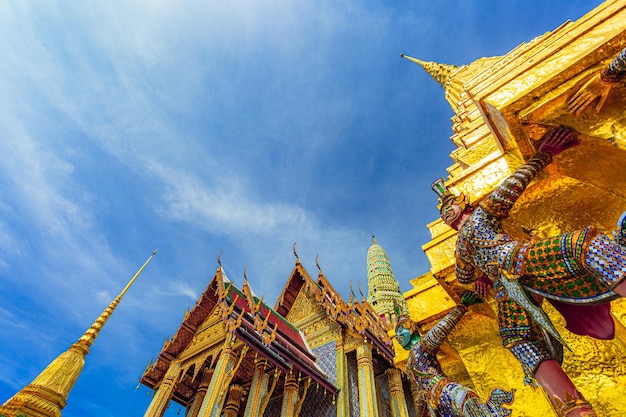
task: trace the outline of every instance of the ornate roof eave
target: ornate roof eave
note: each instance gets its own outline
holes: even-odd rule
[[[213,277],[197,301],[192,310],[186,312],[183,320],[179,328],[171,339],[166,339],[156,361],[149,363],[140,380],[144,385],[152,388],[163,378],[169,367],[171,361],[184,351],[191,341],[197,329],[205,320],[218,303],[221,297],[224,297],[230,281],[226,276],[220,264]]]
[[[305,287],[307,291],[315,293],[319,288],[316,282],[311,277],[307,271],[300,262],[298,258],[296,258],[296,263],[273,309],[284,317],[286,317],[292,306],[295,301],[295,298],[302,288]]]
[[[366,301],[362,294],[362,301],[345,302],[341,296],[334,289],[328,280],[320,270],[317,283],[320,288],[320,292],[318,295],[318,300],[327,313],[330,318],[352,333],[363,338],[371,341],[377,348],[389,361],[393,362],[394,355],[392,342],[387,333],[386,326],[383,326],[377,313],[370,304]]]
[[[279,313],[255,297],[252,304],[256,311],[252,312],[250,300],[241,300],[232,304],[234,308],[230,315],[238,318],[237,326],[229,329],[241,340],[250,345],[256,351],[284,372],[288,372],[294,367],[304,374],[310,377],[316,382],[333,395],[337,394],[338,390],[337,386],[330,382],[315,362],[315,356],[310,349],[302,333],[294,327]],[[293,275],[298,275],[306,279],[307,273],[298,263]],[[237,287],[232,287],[233,291],[238,291]],[[251,293],[249,287],[246,292]]]

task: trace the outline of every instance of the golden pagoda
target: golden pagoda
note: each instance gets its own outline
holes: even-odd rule
[[[70,392],[81,373],[85,362],[85,358],[98,335],[120,302],[122,298],[156,253],[156,249],[135,274],[125,287],[81,337],[64,352],[57,357],[30,383],[5,402],[0,408],[0,416],[5,417],[61,417],[61,410],[65,407]]]
[[[530,234],[541,237],[593,225],[611,234],[617,219],[626,208],[626,112],[626,88],[623,83],[615,84],[600,111],[592,105],[579,114],[568,111],[568,101],[586,81],[604,69],[626,46],[626,1],[606,1],[575,22],[569,21],[557,28],[517,47],[504,56],[483,58],[464,66],[453,66],[429,62],[401,55],[423,68],[443,87],[446,99],[453,109],[451,140],[457,148],[450,155],[453,162],[447,170],[446,186],[457,194],[463,192],[473,202],[480,201],[534,153],[536,141],[552,126],[563,125],[576,129],[581,144],[561,155],[535,179],[516,203],[504,227],[512,235]],[[472,387],[483,397],[495,386],[516,389],[513,416],[557,416],[541,389],[524,386],[522,369],[512,355],[502,347],[498,334],[496,304],[492,300],[469,313],[453,333],[441,358],[444,369],[453,379]],[[621,299],[611,303],[616,329],[616,339],[605,341],[575,335],[566,330],[564,320],[550,305],[545,308],[572,351],[565,351],[564,369],[600,416],[617,417],[626,415],[626,400],[622,394],[626,373],[626,330],[626,303]],[[456,232],[438,219],[428,224],[432,240],[423,246],[431,267],[429,272],[412,280],[413,289],[405,293],[412,318],[426,328],[458,303],[459,286],[454,275]],[[402,367],[406,358],[397,350],[396,363]]]

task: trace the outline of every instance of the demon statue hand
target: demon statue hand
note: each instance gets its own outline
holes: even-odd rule
[[[601,71],[590,78],[568,101],[568,110],[577,115],[581,113],[591,104],[597,100],[596,111],[600,111],[612,87],[626,75],[626,49],[624,49],[610,64]]]
[[[610,314],[610,301],[626,294],[626,250],[620,244],[626,231],[624,215],[620,219],[614,241],[594,227],[564,233],[547,238],[513,239],[502,228],[502,220],[508,217],[514,204],[533,178],[561,152],[578,143],[575,132],[561,126],[545,134],[537,153],[474,208],[463,195],[455,196],[444,188],[441,180],[434,182],[432,187],[440,196],[442,220],[459,232],[455,254],[457,280],[461,283],[483,282],[485,274],[494,285],[502,343],[519,360],[526,375],[526,382],[538,381],[562,416],[595,416],[591,406],[583,399],[561,367],[562,349],[560,337],[545,314],[537,304],[537,299],[545,298],[555,306],[566,319],[568,329],[575,333],[602,339],[612,339],[614,335],[614,323]],[[484,294],[485,288],[482,284],[477,290]]]
[[[462,304],[454,308],[440,321],[422,337],[418,331],[416,323],[408,317],[403,315],[399,316],[396,327],[396,339],[403,348],[410,351],[407,366],[407,372],[416,384],[419,390],[421,399],[418,409],[418,416],[469,417],[505,417],[511,415],[511,411],[504,408],[502,404],[510,404],[513,400],[513,391],[505,391],[499,388],[494,389],[488,401],[484,404],[474,391],[449,379],[443,372],[436,356],[438,351],[450,332],[468,310],[467,306],[481,301],[474,292],[468,291],[461,296]]]

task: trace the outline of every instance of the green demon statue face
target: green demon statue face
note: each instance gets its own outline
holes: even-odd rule
[[[396,333],[395,337],[399,344],[406,350],[410,350],[413,345],[418,342],[420,338],[420,334],[417,330],[415,323],[409,318],[405,316],[400,316],[398,320],[395,331]]]

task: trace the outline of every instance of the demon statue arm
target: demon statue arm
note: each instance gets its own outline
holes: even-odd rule
[[[515,171],[515,173],[503,181],[480,205],[485,212],[499,220],[507,218],[513,205],[519,198],[528,185],[542,169],[552,161],[551,155],[547,152],[538,152],[522,166]]]
[[[445,341],[452,330],[458,323],[467,311],[469,309],[464,303],[453,308],[451,311],[423,336],[421,343],[424,350],[431,353],[436,353]],[[465,294],[474,294],[469,292]]]
[[[513,205],[521,195],[528,185],[542,169],[552,162],[552,157],[578,144],[576,136],[576,132],[564,127],[559,127],[547,133],[538,148],[538,152],[523,165],[515,171],[515,173],[506,179],[480,204],[484,211],[498,220],[508,217],[511,209]]]
[[[419,391],[421,416],[434,414],[449,417],[505,417],[511,415],[511,411],[502,406],[513,402],[514,392],[497,388],[493,390],[487,402],[483,402],[473,390],[450,379],[443,372],[437,358],[437,353],[449,334],[468,310],[468,306],[482,301],[476,294],[470,291],[465,291],[461,297],[461,305],[455,307],[450,312],[422,337],[418,333],[416,324],[407,316],[400,316],[396,325],[396,339],[404,349],[410,350],[407,366],[407,373],[411,376]],[[425,414],[428,410],[432,414]]]
[[[523,165],[512,175],[503,181],[485,200],[480,203],[482,210],[490,216],[498,220],[501,220],[508,217],[511,209],[533,178],[546,166],[552,161],[552,157],[550,153],[542,151],[537,153]],[[455,255],[455,273],[458,282],[462,284],[469,284],[477,280],[477,271],[474,265],[463,257],[458,250]]]
[[[626,76],[626,48],[600,72],[587,81],[568,101],[568,110],[573,113],[578,115],[593,102],[599,98],[598,102],[595,107],[596,111],[600,111],[613,85],[622,79]]]
[[[476,273],[476,269],[473,264],[464,260],[457,252],[455,255],[456,262],[455,267],[455,273],[457,281],[462,284],[469,284],[475,281]]]

